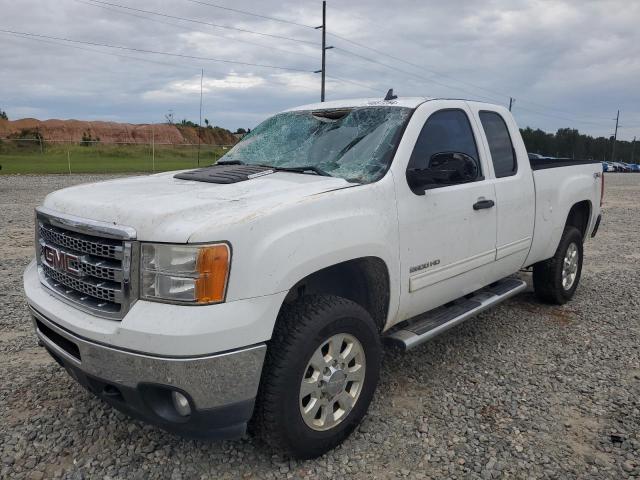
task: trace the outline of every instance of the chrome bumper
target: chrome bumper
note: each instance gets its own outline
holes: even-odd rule
[[[136,389],[141,385],[157,385],[183,391],[188,394],[197,410],[208,410],[248,400],[253,400],[256,395],[267,345],[261,344],[216,355],[196,357],[159,357],[114,348],[83,339],[60,327],[46,318],[31,306],[37,337],[52,352],[73,368],[69,369],[71,374],[77,369],[89,376],[119,385]]]

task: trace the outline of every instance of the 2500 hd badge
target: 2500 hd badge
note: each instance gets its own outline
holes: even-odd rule
[[[414,273],[423,270],[436,266],[440,264],[440,259],[436,259],[422,264],[411,267],[410,268],[410,273]]]

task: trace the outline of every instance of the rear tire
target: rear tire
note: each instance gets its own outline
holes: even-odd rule
[[[583,239],[579,229],[568,225],[564,231],[555,254],[552,258],[535,264],[533,268],[533,283],[536,296],[543,302],[561,305],[565,303],[573,297],[578,286],[581,274],[583,259]]]
[[[373,319],[360,305],[343,298],[329,295],[305,296],[292,304],[283,306],[268,348],[253,422],[256,431],[268,444],[279,452],[301,459],[314,458],[339,445],[358,425],[366,412],[376,387],[379,374],[381,355],[380,337]]]

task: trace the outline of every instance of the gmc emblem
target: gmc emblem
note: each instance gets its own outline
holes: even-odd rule
[[[77,276],[81,275],[81,271],[79,270],[80,258],[75,255],[61,251],[53,247],[44,244],[42,251],[44,259],[48,265],[58,271],[65,273],[69,273]]]

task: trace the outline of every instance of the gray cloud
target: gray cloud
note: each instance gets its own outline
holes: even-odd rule
[[[567,125],[599,136],[612,134],[615,111],[621,108],[621,139],[640,135],[640,28],[640,3],[621,1],[579,1],[491,0],[480,3],[472,0],[387,2],[381,0],[341,2],[328,1],[328,31],[414,64],[403,63],[332,36],[328,39],[336,48],[328,52],[328,74],[360,85],[331,79],[327,86],[327,99],[381,95],[392,86],[399,94],[475,98],[506,104],[510,94],[516,98],[514,113],[520,124],[552,131]],[[86,1],[0,0],[0,28],[196,56],[301,69],[306,73],[101,48],[35,40],[0,34],[0,106],[13,117],[104,119],[137,122],[159,122],[170,108],[177,118],[198,119],[200,68],[205,69],[204,114],[212,123],[231,128],[253,126],[269,114],[294,105],[319,100],[319,76],[310,72],[320,67],[319,31],[204,6],[185,0],[108,1],[142,9],[310,41],[313,45],[239,32],[121,9],[88,5]],[[320,23],[321,2],[202,0],[311,25]],[[371,62],[348,54],[345,50],[370,58]]]

